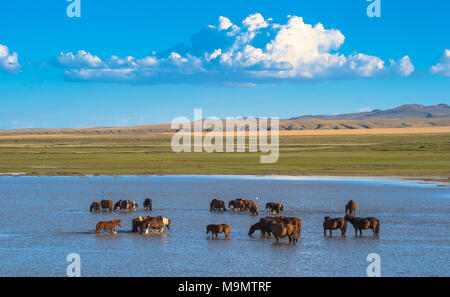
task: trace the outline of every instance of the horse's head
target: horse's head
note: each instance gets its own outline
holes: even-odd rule
[[[207,225],[206,230],[206,234],[207,234],[212,231],[212,226],[211,225]]]
[[[325,216],[327,217],[324,217],[324,221],[326,221],[331,218],[329,216]]]
[[[252,236],[252,235],[255,231],[257,228],[258,225],[259,227],[259,223],[255,223],[257,224],[252,225],[249,230],[248,235],[251,236]]]

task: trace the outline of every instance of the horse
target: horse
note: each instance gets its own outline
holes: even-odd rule
[[[152,216],[148,216],[144,217],[140,216],[141,217],[134,218],[132,221],[132,232],[139,232],[139,229],[143,227],[142,226],[141,222],[142,222],[147,219],[151,217]]]
[[[272,222],[267,222],[262,218],[260,221],[250,227],[248,234],[250,237],[256,230],[260,230],[262,235],[264,235],[267,233],[270,237],[271,235],[271,228]]]
[[[351,200],[346,204],[345,209],[345,213],[351,214],[355,214],[356,213],[357,203],[355,201]]]
[[[222,200],[213,199],[210,203],[210,210],[219,210],[219,212],[222,208],[225,212],[227,210],[226,207],[225,202]]]
[[[131,203],[131,209],[135,211],[136,211],[138,207],[138,203],[134,201]]]
[[[101,221],[97,223],[95,232],[97,233],[101,233],[102,230],[109,230],[111,234],[112,233],[117,233],[116,229],[115,231],[115,226],[117,225],[122,228],[122,224],[121,220],[117,219],[113,219],[115,220],[105,221]]]
[[[97,212],[101,211],[101,203],[99,202],[92,202],[92,204],[90,206],[90,210],[92,213],[93,209],[96,213]]]
[[[341,235],[344,236],[345,236],[346,231],[347,227],[347,221],[343,218],[331,218],[328,216],[327,215],[324,219],[323,226],[324,232],[324,236],[326,236],[326,230],[330,230],[330,237],[332,234],[332,230],[340,229],[341,231]]]
[[[228,206],[229,208],[233,207],[233,211],[240,210],[240,211],[244,211],[245,209],[245,205],[243,200],[241,199],[238,199],[230,201]]]
[[[118,209],[122,210],[121,204],[122,202],[122,200],[120,200],[114,204],[114,210],[115,212],[117,208]]]
[[[101,203],[101,207],[103,211],[107,209],[111,212],[113,211],[114,203],[112,200],[102,200]]]
[[[129,210],[131,211],[132,209],[132,205],[133,207],[132,201],[128,200],[122,200],[119,202],[121,202],[120,206],[121,210]]]
[[[144,209],[152,211],[152,199],[148,198],[146,198],[143,204]]]
[[[301,233],[302,224],[302,220],[296,217],[288,217],[280,216],[275,218],[277,218],[277,219],[285,224],[291,224],[295,226],[296,232],[296,238],[300,237]]]
[[[255,205],[255,202],[251,200],[244,200],[243,199],[244,203],[245,210],[251,210],[252,206]]]
[[[379,234],[380,224],[379,220],[373,217],[369,217],[365,218],[356,217],[353,215],[347,214],[344,219],[352,224],[355,230],[355,235],[356,237],[359,230],[361,237],[362,235],[362,230],[372,229],[373,233],[373,235],[377,235]]]
[[[252,204],[249,209],[252,215],[254,215],[258,216],[258,206],[256,204]]]
[[[268,209],[273,213],[274,213],[278,214],[284,211],[284,207],[283,204],[279,203],[270,202],[266,204],[266,208],[264,209]]]
[[[290,243],[292,242],[296,243],[298,240],[298,231],[296,226],[290,223],[286,224],[282,223],[275,223],[271,225],[271,231],[274,235],[277,242],[279,242],[279,238],[281,238],[288,237]]]
[[[211,225],[207,225],[206,232],[207,236],[208,235],[210,231],[212,234],[212,238],[214,238],[214,235],[217,239],[219,233],[224,233],[226,239],[229,239],[229,237],[231,229],[229,225],[225,224],[217,224],[219,225],[213,224],[209,224]]]
[[[160,231],[158,232],[163,232],[164,230],[164,226],[166,226],[170,231],[170,226],[171,222],[172,221],[167,218],[160,216],[156,217],[150,217],[146,219],[142,222],[142,228],[140,228],[140,233],[148,233],[150,229],[154,229]]]

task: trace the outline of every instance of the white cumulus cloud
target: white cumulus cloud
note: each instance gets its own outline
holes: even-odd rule
[[[450,77],[450,51],[449,49],[445,49],[440,59],[439,63],[431,67],[431,73],[448,77]]]
[[[230,85],[289,82],[300,82],[333,79],[367,78],[393,74],[401,76],[409,76],[415,69],[409,57],[405,56],[397,62],[390,60],[390,67],[379,57],[369,54],[355,51],[351,54],[340,53],[339,50],[345,41],[345,37],[340,30],[326,27],[320,23],[313,25],[305,23],[302,17],[288,15],[286,23],[277,23],[269,18],[264,18],[260,13],[255,13],[236,23],[221,15],[216,25],[209,25],[197,34],[192,35],[190,45],[180,45],[161,53],[156,53],[140,58],[130,56],[122,58],[115,56],[103,59],[83,50],[73,53],[61,53],[56,59],[58,66],[65,68],[66,75],[72,79],[88,81],[105,81],[149,84],[170,83],[196,83],[213,82]]]
[[[9,49],[7,46],[0,44],[0,72],[12,73],[16,73],[20,71],[21,67],[18,60],[18,55],[16,52],[10,53]]]

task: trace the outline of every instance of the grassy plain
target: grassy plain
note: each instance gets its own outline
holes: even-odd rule
[[[271,164],[260,164],[260,153],[174,153],[170,147],[171,133],[117,134],[85,135],[81,134],[43,135],[11,135],[0,136],[0,174],[22,172],[28,175],[83,175],[87,174],[102,175],[140,175],[209,174],[305,175],[336,175],[417,176],[438,177],[442,180],[448,180],[450,175],[450,127],[432,127],[428,128],[371,129],[369,133],[364,133],[360,130],[280,131],[280,153],[278,162]]]

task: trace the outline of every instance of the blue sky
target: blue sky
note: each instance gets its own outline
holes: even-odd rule
[[[83,17],[70,19],[66,14],[67,1],[62,0],[28,1],[1,1],[0,6],[0,44],[8,49],[8,58],[18,54],[17,68],[0,69],[0,129],[137,125],[169,122],[178,115],[193,118],[193,108],[203,108],[203,116],[276,116],[284,118],[305,114],[328,114],[354,112],[366,108],[389,108],[408,103],[429,104],[450,103],[449,57],[445,56],[445,49],[450,49],[449,1],[381,0],[381,18],[369,18],[366,14],[367,1],[363,0],[335,1],[327,0],[305,1],[228,1],[223,4],[207,1],[199,1],[81,0]],[[321,40],[318,44],[301,38],[312,35]],[[130,63],[124,63],[125,57],[133,57]],[[318,23],[323,24],[323,30],[314,26]],[[272,48],[265,47],[271,42]]]

